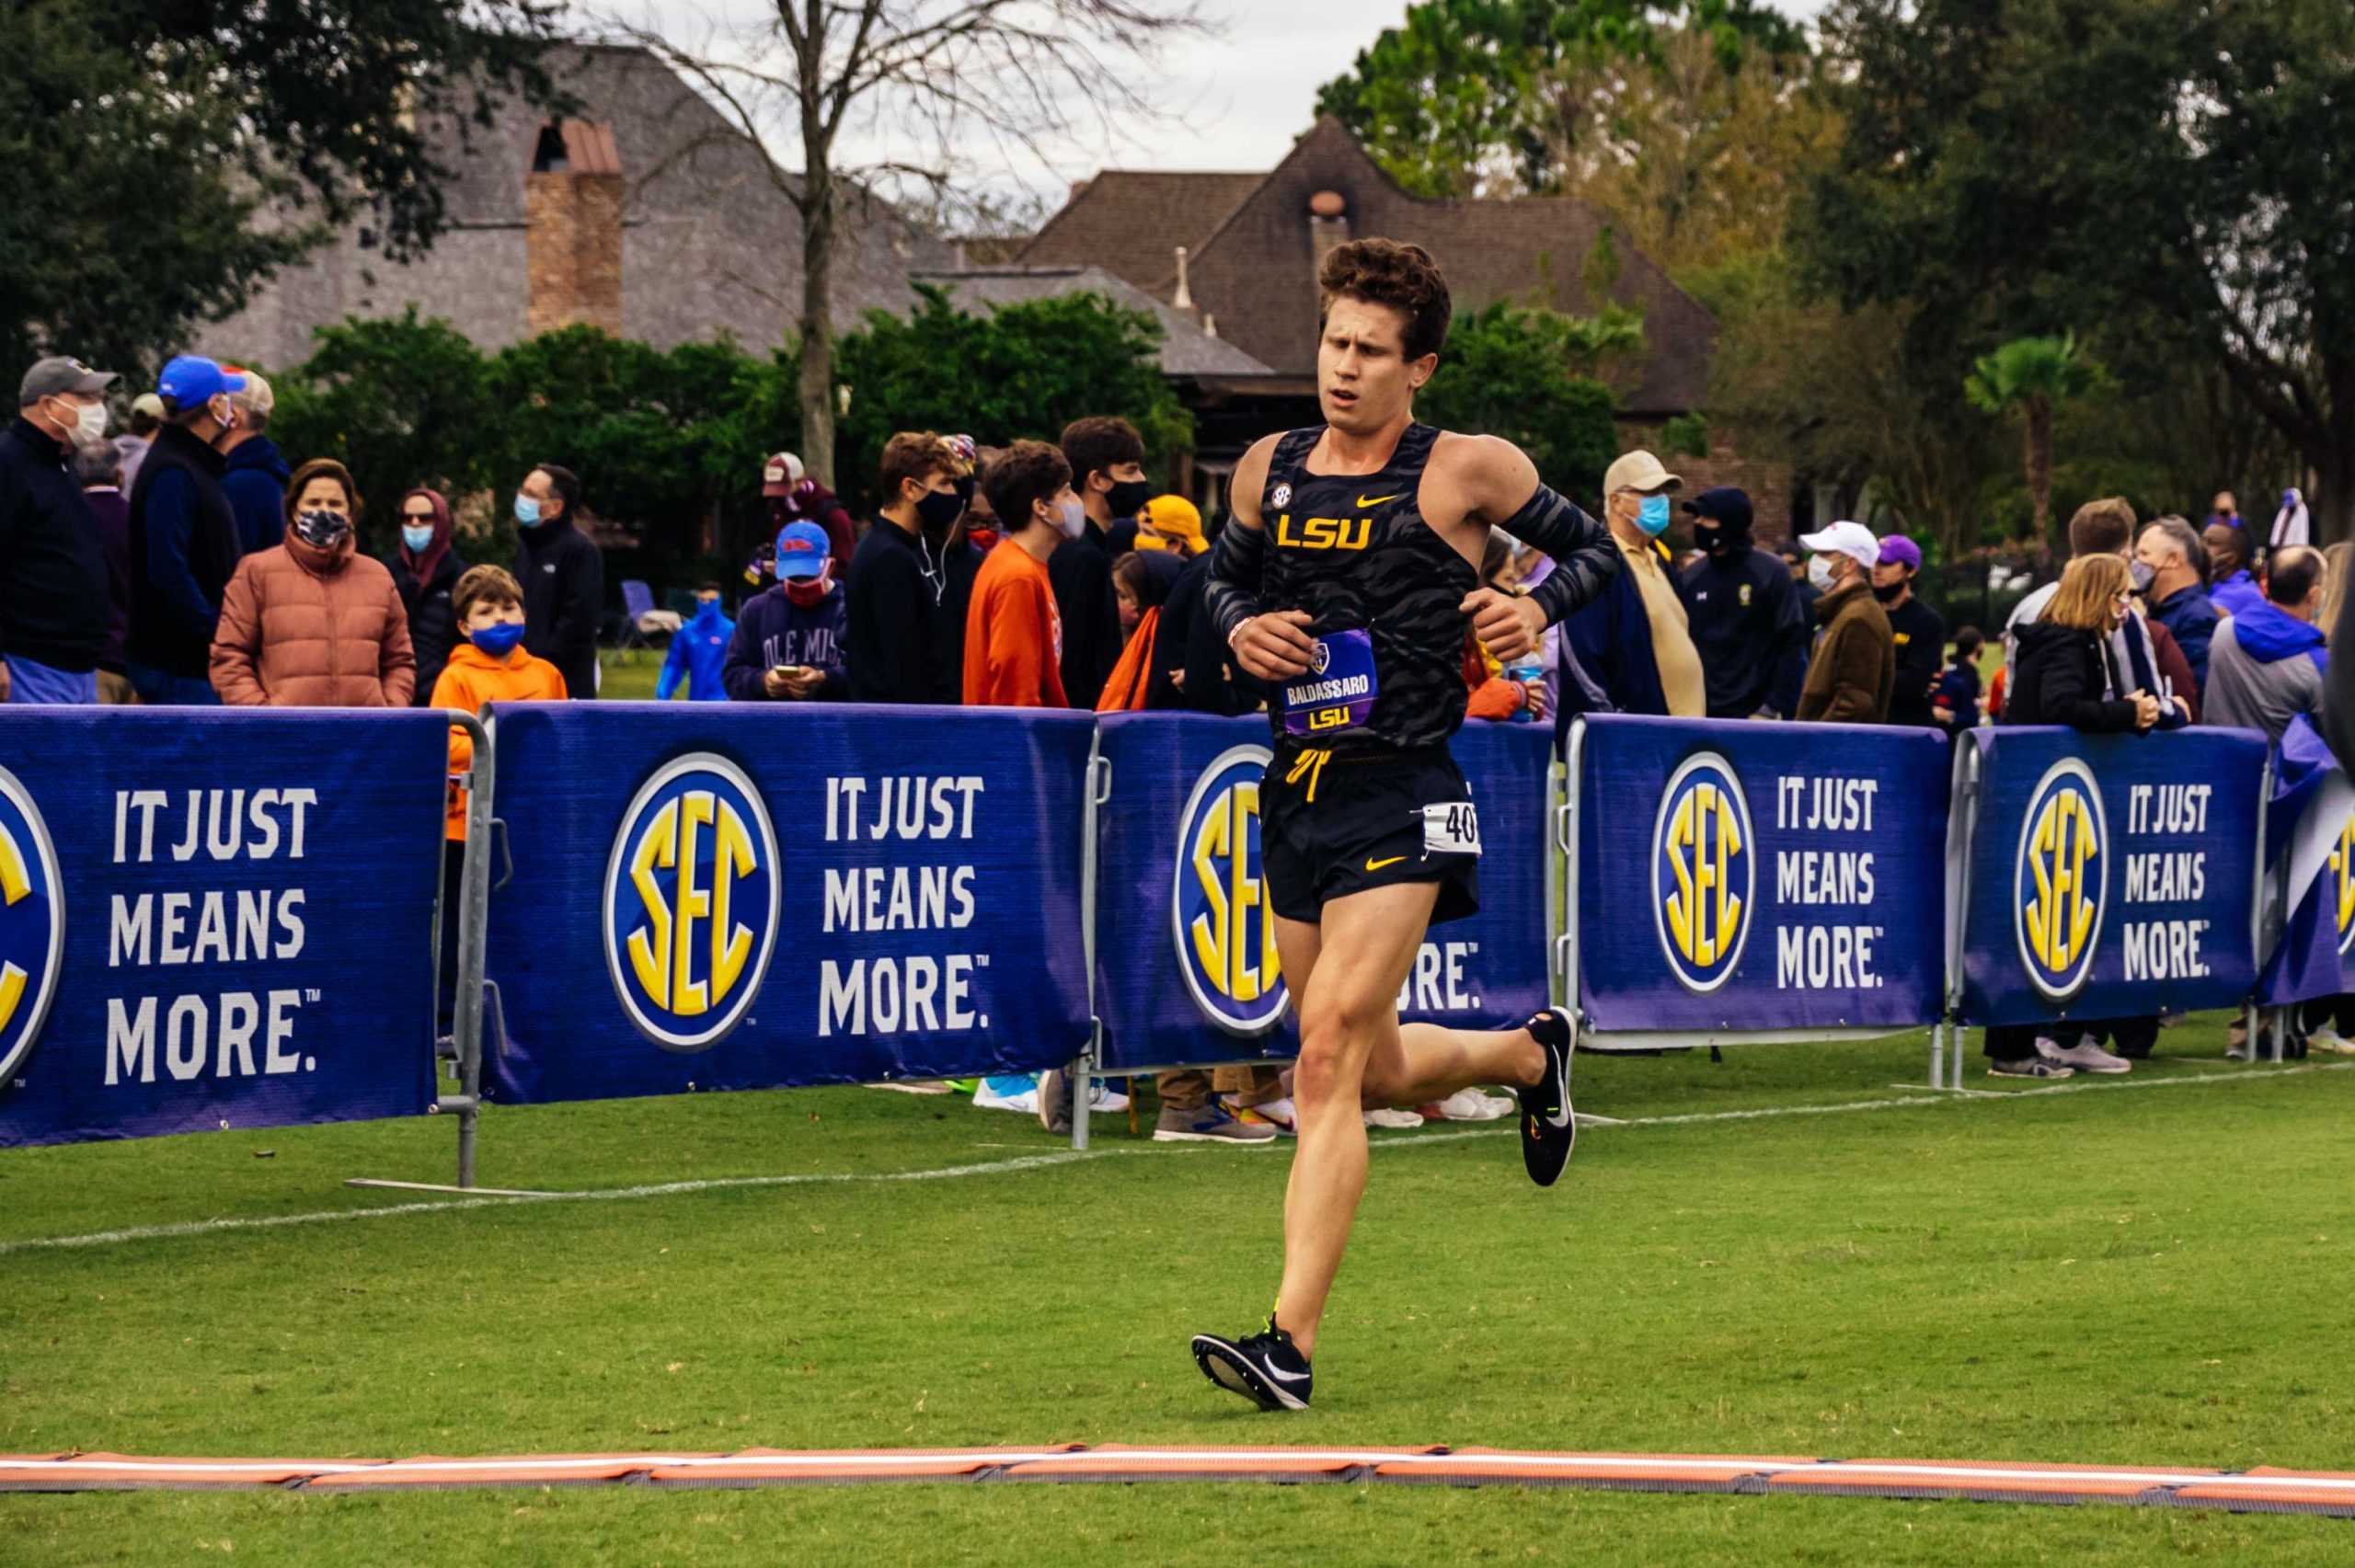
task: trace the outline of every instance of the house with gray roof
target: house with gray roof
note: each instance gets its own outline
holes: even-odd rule
[[[1459,314],[1504,300],[1585,316],[1613,303],[1641,312],[1645,346],[1614,382],[1623,447],[1653,446],[1686,478],[1687,491],[1722,483],[1741,484],[1755,498],[1763,539],[1787,528],[1790,476],[1778,465],[1750,463],[1720,441],[1706,458],[1680,458],[1665,452],[1661,429],[1671,418],[1704,408],[1718,326],[1713,315],[1623,237],[1603,243],[1609,219],[1576,198],[1432,200],[1406,194],[1336,119],[1321,118],[1273,170],[1263,173],[1106,170],[1083,184],[1016,258],[1023,267],[1097,267],[1199,323],[1205,333],[1262,362],[1265,371],[1195,376],[1189,388],[1201,469],[1223,475],[1252,440],[1271,430],[1317,422],[1315,378],[1319,300],[1315,271],[1329,249],[1354,237],[1379,235],[1422,245],[1446,272]],[[1589,266],[1600,249],[1611,265]]]

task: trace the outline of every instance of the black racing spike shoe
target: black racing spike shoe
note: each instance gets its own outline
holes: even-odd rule
[[[1525,1025],[1545,1053],[1545,1075],[1536,1085],[1519,1089],[1524,1166],[1531,1179],[1543,1188],[1554,1185],[1572,1153],[1577,1130],[1568,1087],[1570,1059],[1575,1040],[1568,1015],[1563,1009],[1550,1007],[1535,1014]]]
[[[1267,1331],[1235,1342],[1213,1334],[1197,1334],[1190,1344],[1198,1367],[1214,1384],[1255,1402],[1264,1411],[1303,1411],[1309,1407],[1313,1383],[1310,1362],[1297,1351],[1290,1334],[1277,1327],[1271,1315]]]

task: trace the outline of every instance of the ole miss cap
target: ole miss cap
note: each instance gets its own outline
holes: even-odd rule
[[[831,546],[829,537],[823,528],[814,523],[800,521],[789,524],[779,532],[775,544],[775,572],[779,579],[814,578],[823,572]]]
[[[167,361],[158,380],[157,391],[174,411],[186,411],[205,403],[216,395],[242,391],[247,383],[244,375],[229,373],[217,361],[201,356],[183,355]]]

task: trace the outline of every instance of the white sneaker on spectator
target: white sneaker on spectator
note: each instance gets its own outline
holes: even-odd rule
[[[2355,1045],[2338,1033],[2334,1027],[2325,1024],[2310,1033],[2306,1040],[2310,1049],[2342,1055],[2355,1055]]]
[[[2065,1048],[2044,1052],[2047,1059],[2081,1070],[2099,1074],[2121,1074],[2131,1071],[2131,1064],[2128,1059],[2107,1051],[2090,1037],[2081,1036],[2075,1044]]]
[[[2045,1060],[2056,1062],[2061,1061],[2061,1047],[2054,1038],[2047,1036],[2039,1036],[2035,1042],[2035,1049],[2038,1056]]]
[[[1422,1127],[1425,1118],[1414,1112],[1389,1108],[1364,1111],[1363,1116],[1364,1126],[1373,1128],[1403,1130]]]
[[[1428,1120],[1464,1121],[1488,1121],[1502,1119],[1514,1114],[1517,1102],[1508,1097],[1488,1094],[1476,1088],[1466,1087],[1441,1101],[1419,1106],[1417,1111]]]
[[[1036,1075],[1005,1075],[982,1080],[976,1090],[971,1103],[978,1108],[1005,1110],[1026,1115],[1037,1115],[1039,1103]]]

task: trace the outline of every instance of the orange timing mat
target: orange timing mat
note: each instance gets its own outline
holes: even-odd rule
[[[154,1488],[187,1489],[280,1488],[318,1492],[615,1482],[695,1487],[929,1482],[996,1482],[1203,1481],[1320,1482],[1574,1487],[1639,1492],[1816,1494],[2051,1504],[2105,1503],[2355,1516],[2355,1472],[2012,1464],[1902,1459],[1821,1459],[1799,1457],[1558,1453],[1444,1448],[1217,1448],[1062,1445],[1040,1448],[795,1451],[755,1448],[727,1454],[657,1452],[463,1459],[426,1456],[397,1459],[144,1458],[104,1453],[0,1456],[0,1490],[57,1492]]]

